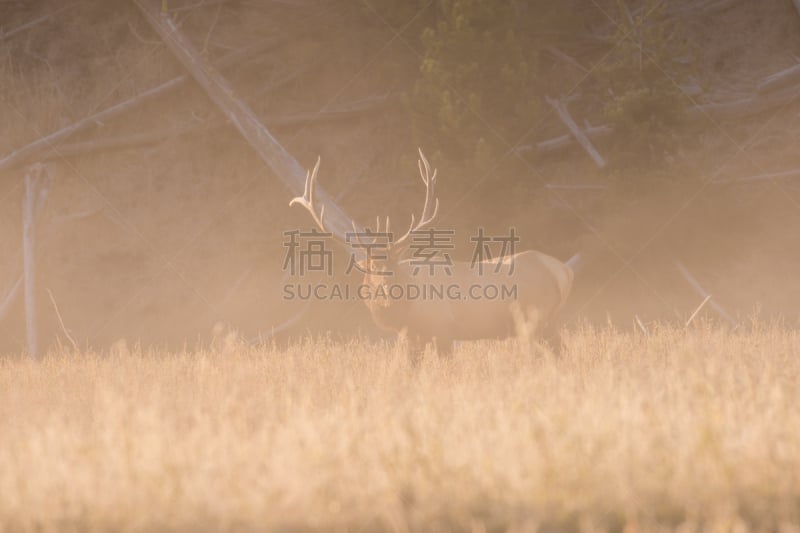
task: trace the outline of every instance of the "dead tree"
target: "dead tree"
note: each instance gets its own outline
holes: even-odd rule
[[[36,259],[37,233],[37,222],[43,210],[47,197],[46,168],[41,164],[37,163],[29,167],[25,180],[26,189],[23,204],[23,261],[25,314],[28,352],[30,358],[37,359],[39,356],[36,301],[38,292],[36,275],[37,269]]]
[[[274,173],[284,182],[294,195],[302,194],[306,178],[306,171],[277,140],[221,74],[203,59],[169,14],[161,11],[155,3],[145,0],[133,0],[151,25],[170,50],[223,113],[226,118],[232,123]],[[317,193],[320,200],[326,204],[326,213],[332,232],[341,237],[352,231],[351,218],[320,188]]]

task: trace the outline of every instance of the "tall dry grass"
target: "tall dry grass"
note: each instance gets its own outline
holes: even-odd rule
[[[569,334],[567,349],[559,358],[515,342],[464,345],[450,361],[427,357],[419,369],[410,368],[399,349],[358,341],[343,345],[329,340],[309,341],[284,349],[242,347],[234,343],[193,353],[132,353],[120,346],[109,354],[53,354],[38,364],[15,358],[0,359],[0,527],[7,531],[358,529],[378,530],[547,529],[551,530],[756,528],[797,531],[800,515],[800,332],[758,325],[746,333],[730,333],[709,326],[685,331],[662,326],[647,337],[589,328]]]

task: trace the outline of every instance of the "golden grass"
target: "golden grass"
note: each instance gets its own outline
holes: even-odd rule
[[[647,337],[589,329],[569,334],[567,350],[558,358],[514,342],[467,345],[448,361],[427,357],[419,369],[411,368],[397,348],[357,341],[344,345],[328,340],[308,341],[283,350],[229,345],[193,353],[130,353],[122,347],[109,354],[52,355],[39,364],[15,358],[0,360],[0,530],[276,530],[359,529],[378,530],[547,529],[552,530],[757,529],[797,531],[800,515],[800,332],[758,325],[748,333],[732,333],[704,326],[685,331],[662,326]]]

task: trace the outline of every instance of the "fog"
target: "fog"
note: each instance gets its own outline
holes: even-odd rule
[[[799,78],[790,71],[800,50],[800,18],[790,2],[675,2],[662,9],[651,2],[628,2],[630,18],[613,2],[500,2],[454,12],[459,3],[343,0],[270,2],[166,1],[181,33],[232,89],[232,101],[242,102],[304,170],[312,168],[320,156],[319,185],[328,195],[330,215],[335,203],[362,228],[387,215],[399,232],[422,210],[425,189],[418,176],[417,149],[421,147],[437,171],[440,208],[435,226],[452,232],[452,259],[470,261],[479,228],[496,237],[517,232],[517,250],[536,249],[565,261],[580,253],[573,291],[563,312],[565,327],[610,321],[622,330],[657,321],[684,323],[709,293],[712,297],[699,316],[735,326],[755,315],[796,324],[800,255],[795,236],[800,225]],[[56,1],[13,1],[0,4],[0,298],[0,351],[18,353],[26,350],[26,298],[32,294],[40,349],[61,343],[101,349],[119,341],[171,347],[210,341],[233,330],[244,339],[283,341],[310,333],[382,337],[360,301],[286,301],[283,285],[298,282],[287,270],[288,232],[313,228],[309,213],[288,203],[298,193],[280,176],[258,148],[235,127],[212,94],[190,74],[134,2],[86,1],[65,5]],[[359,284],[347,250],[327,241],[332,272],[305,273],[306,280]],[[23,271],[25,194],[36,195],[32,234],[35,283],[26,294]],[[548,102],[549,97],[561,102],[578,134]],[[145,93],[183,75],[185,79],[144,99]],[[85,121],[126,101],[125,109]],[[25,180],[41,162],[41,178]]]

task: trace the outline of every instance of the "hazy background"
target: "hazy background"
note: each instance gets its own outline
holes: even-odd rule
[[[421,208],[423,189],[416,172],[416,146],[421,146],[439,171],[440,227],[457,230],[460,259],[470,259],[469,238],[480,225],[497,234],[515,226],[525,248],[535,248],[565,260],[580,250],[584,259],[566,315],[567,322],[611,320],[626,329],[637,315],[643,320],[685,320],[701,301],[674,265],[680,259],[720,304],[739,318],[755,312],[797,321],[800,205],[799,178],[736,180],[800,167],[800,96],[731,116],[699,104],[740,101],[756,93],[763,78],[799,62],[800,19],[790,0],[699,2],[466,0],[172,1],[167,2],[182,30],[209,61],[256,44],[257,49],[221,72],[301,165],[310,168],[321,155],[320,183],[362,225],[388,213],[400,228]],[[291,194],[192,80],[172,92],[73,136],[29,161],[48,160],[49,196],[39,233],[40,319],[44,344],[63,337],[47,289],[77,343],[103,347],[120,339],[175,346],[211,338],[218,323],[251,337],[289,319],[305,308],[281,301],[284,230],[311,227],[305,211],[287,207]],[[24,1],[0,2],[0,158],[45,135],[160,84],[184,72],[131,1]],[[4,298],[20,273],[25,166],[0,169],[0,298]],[[602,170],[576,145],[548,153],[538,152],[535,144],[568,132],[544,98],[572,98],[568,108],[579,125],[611,125],[615,133],[592,141],[608,163]],[[315,303],[284,336],[320,331],[375,333],[362,303]],[[24,350],[23,300],[19,297],[0,327],[0,350]],[[63,157],[78,142],[133,138],[140,143]],[[348,258],[338,254],[334,268],[342,273]],[[50,13],[50,17],[17,32],[13,31]]]

